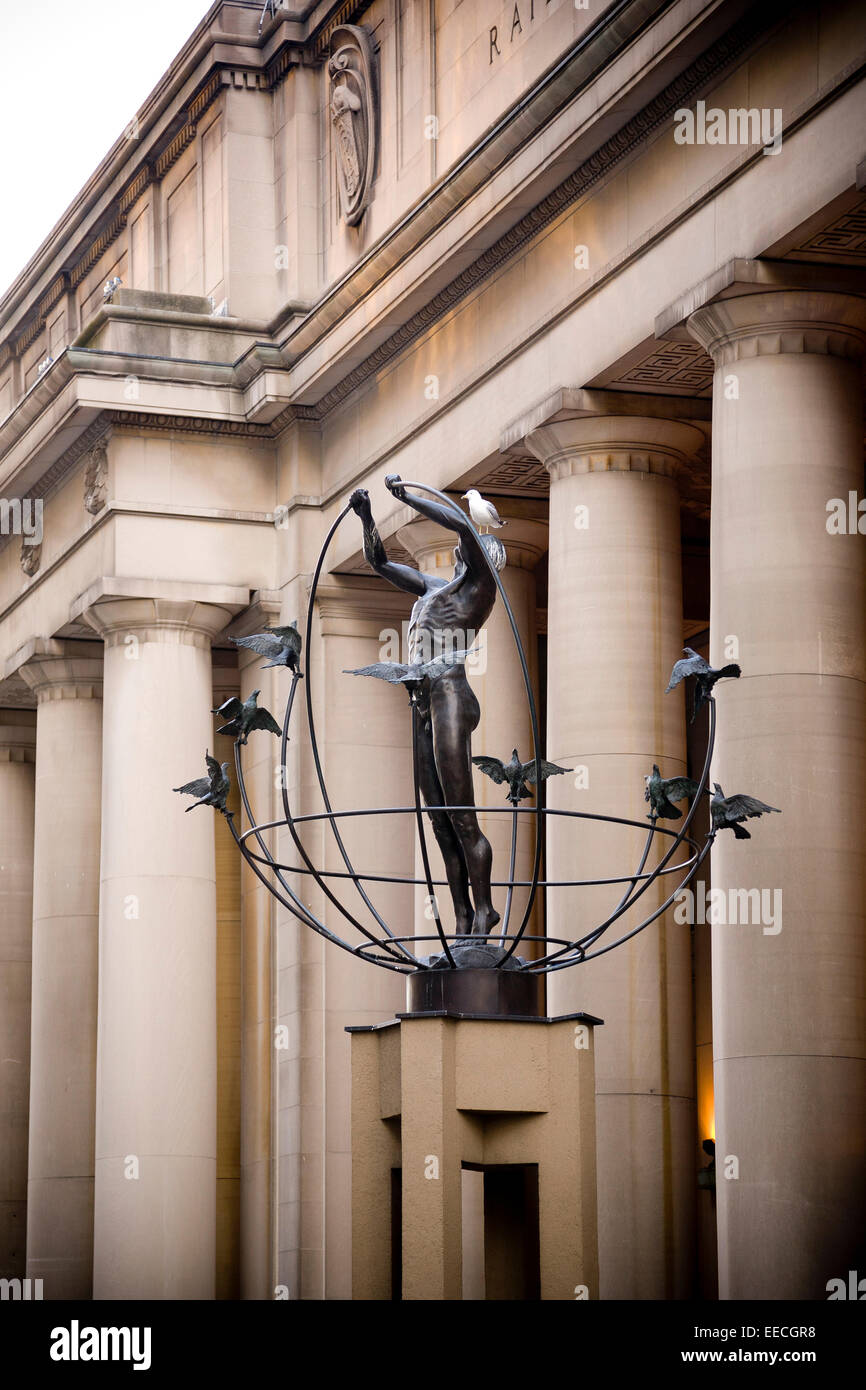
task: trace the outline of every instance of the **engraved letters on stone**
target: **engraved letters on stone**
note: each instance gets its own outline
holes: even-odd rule
[[[369,32],[361,26],[343,25],[336,27],[331,37],[328,71],[331,84],[330,111],[334,132],[342,210],[347,223],[354,226],[359,223],[368,204],[375,168],[377,148],[378,108],[375,78],[375,54]]]

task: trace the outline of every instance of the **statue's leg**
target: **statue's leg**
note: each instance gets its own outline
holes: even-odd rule
[[[462,671],[452,678],[446,676],[435,682],[430,691],[430,706],[435,764],[444,793],[444,804],[474,807],[474,792],[471,758],[471,735],[481,715],[477,700]],[[492,904],[491,891],[492,849],[481,830],[474,809],[449,812],[449,817],[464,855],[475,905],[471,934],[485,935],[492,931],[500,919]]]
[[[430,814],[435,836],[442,855],[455,913],[455,929],[458,935],[469,934],[472,928],[473,910],[469,895],[469,880],[466,863],[459,839],[447,813],[439,811]],[[445,797],[436,769],[432,734],[427,719],[416,709],[412,712],[416,723],[419,769],[419,784],[422,797],[427,805],[445,805]]]

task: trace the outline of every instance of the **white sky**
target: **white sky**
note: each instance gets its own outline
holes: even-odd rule
[[[0,185],[4,203],[0,226],[0,296],[30,259],[114,143],[210,7],[212,0],[0,0]]]

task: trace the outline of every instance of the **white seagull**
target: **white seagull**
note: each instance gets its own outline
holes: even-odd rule
[[[493,503],[483,498],[477,489],[469,489],[467,493],[461,496],[468,501],[470,516],[476,526],[498,529],[508,523],[502,521]]]

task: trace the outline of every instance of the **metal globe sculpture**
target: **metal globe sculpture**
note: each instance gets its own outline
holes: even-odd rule
[[[662,916],[692,881],[721,829],[731,828],[739,839],[747,837],[742,821],[777,809],[744,794],[724,798],[719,787],[712,801],[710,829],[701,843],[690,832],[702,794],[706,794],[715,741],[716,709],[713,687],[719,678],[740,676],[737,665],[715,670],[692,650],[674,667],[668,691],[688,677],[695,680],[695,712],[706,706],[710,714],[707,748],[700,779],[662,778],[656,765],[645,780],[650,822],[559,808],[520,804],[550,776],[566,771],[542,758],[539,721],[526,658],[515,619],[499,575],[506,553],[498,538],[480,534],[471,520],[447,495],[428,485],[387,478],[392,493],[461,532],[461,547],[472,549],[470,530],[478,542],[475,564],[482,557],[508,618],[523,678],[533,740],[532,758],[521,764],[516,749],[509,765],[484,755],[471,761],[509,788],[504,805],[483,808],[484,815],[504,814],[512,818],[508,877],[487,881],[507,891],[503,915],[489,931],[446,931],[440,915],[428,848],[426,822],[438,813],[452,817],[479,810],[475,803],[431,802],[422,798],[419,764],[419,711],[429,687],[465,658],[466,652],[437,654],[429,662],[383,663],[350,674],[378,676],[407,688],[412,721],[414,804],[346,810],[333,808],[323,771],[311,692],[311,670],[300,671],[302,649],[309,653],[318,585],[335,534],[350,511],[369,514],[365,491],[356,492],[328,530],[314,570],[303,644],[294,624],[238,641],[290,672],[291,680],[281,729],[257,703],[256,691],[245,704],[232,699],[218,711],[228,719],[221,732],[235,733],[235,770],[247,829],[239,828],[226,805],[225,769],[208,756],[209,776],[176,789],[223,813],[244,860],[268,890],[299,921],[341,949],[380,968],[415,976],[428,972],[461,969],[464,964],[537,976],[583,964],[622,945]],[[598,822],[647,832],[638,863],[618,876],[599,879],[541,879],[545,824],[549,817]],[[416,825],[424,877],[358,871],[347,848],[340,824],[353,817],[412,816]],[[621,887],[619,898],[608,914],[575,939],[530,935],[527,930],[538,891],[602,886]],[[258,823],[244,779],[242,748],[256,728],[280,732],[282,819]],[[324,810],[296,815],[291,804],[286,773],[287,750],[299,684],[307,680],[306,733]],[[369,894],[369,884],[426,884],[435,932],[417,935],[385,920]],[[287,876],[308,876],[361,940],[354,943],[331,929],[299,895]],[[325,821],[345,868],[329,871],[314,863],[302,841],[299,827]],[[533,866],[529,881],[514,878],[520,816],[530,816],[534,824]],[[658,880],[675,884],[639,923],[618,936],[614,929]],[[275,858],[264,839],[267,831],[286,830],[299,862],[288,864]],[[365,926],[335,889],[339,883],[349,884],[376,926]],[[690,805],[677,829],[659,823],[667,816],[679,815],[672,802],[689,798]],[[516,954],[522,943],[538,942],[543,953],[527,960]],[[364,553],[380,542],[370,514]],[[517,888],[529,890],[518,921],[513,910]],[[651,852],[660,839],[665,848],[649,870]],[[419,494],[437,501],[423,504]]]

